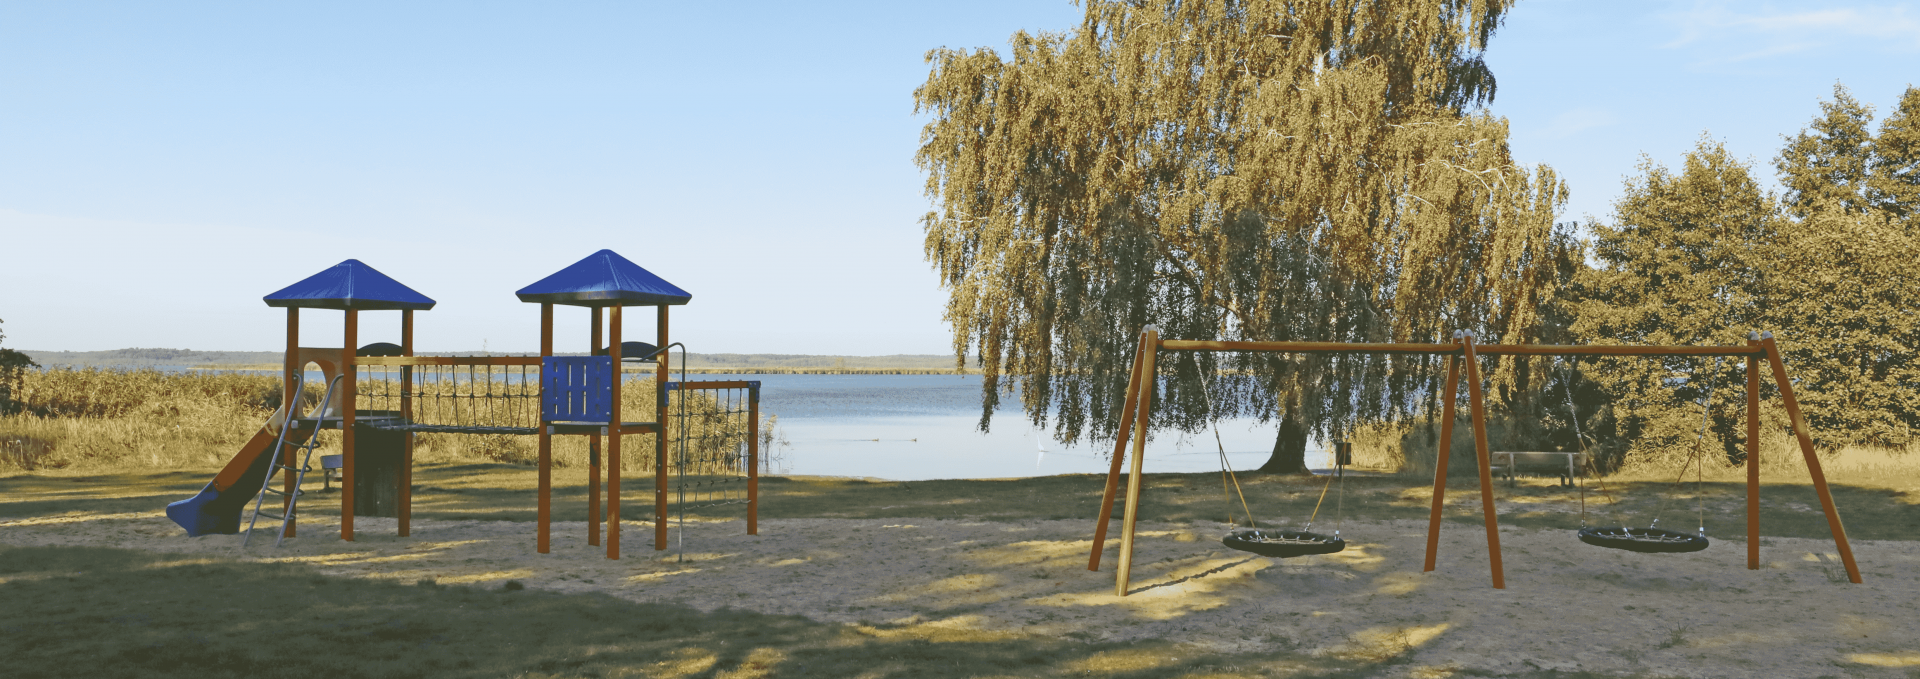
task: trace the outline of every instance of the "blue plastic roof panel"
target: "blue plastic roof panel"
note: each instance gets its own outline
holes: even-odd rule
[[[684,305],[690,301],[690,294],[608,249],[603,249],[516,292],[521,302],[559,304],[591,307]]]
[[[363,263],[355,259],[349,259],[262,298],[271,307],[282,307],[372,310],[427,310],[433,308],[436,302]]]

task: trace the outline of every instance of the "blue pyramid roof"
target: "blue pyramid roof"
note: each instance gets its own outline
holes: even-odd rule
[[[522,302],[563,304],[588,307],[685,305],[690,299],[690,294],[608,249],[603,249],[516,292]]]
[[[270,307],[285,307],[372,310],[427,310],[435,306],[436,302],[363,263],[355,259],[349,259],[263,298]]]

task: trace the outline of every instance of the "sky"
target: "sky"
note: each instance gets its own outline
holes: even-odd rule
[[[1071,31],[1083,9],[1064,0],[938,0],[798,3],[530,2],[0,2],[0,316],[10,349],[86,351],[132,347],[271,351],[284,347],[284,310],[266,308],[260,297],[354,257],[440,302],[417,318],[419,351],[538,351],[538,311],[512,292],[605,247],[691,292],[692,303],[672,309],[671,335],[697,353],[948,354],[943,291],[923,254],[924,174],[911,162],[925,118],[914,114],[911,91],[925,79],[930,48],[1004,48],[1014,31]],[[1883,116],[1920,71],[1920,4],[1593,2],[1522,0],[1486,52],[1499,84],[1490,112],[1508,118],[1515,158],[1553,166],[1572,188],[1563,221],[1606,221],[1624,183],[1645,159],[1673,167],[1707,134],[1769,176],[1782,136],[1802,129],[1841,82]],[[303,346],[339,346],[342,313],[303,312]],[[557,350],[583,351],[588,340],[585,311],[559,309]],[[361,342],[398,340],[398,312],[364,313]],[[627,337],[653,338],[653,315],[641,312],[626,323]]]

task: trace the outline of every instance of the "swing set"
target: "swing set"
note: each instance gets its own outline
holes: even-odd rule
[[[1551,345],[1476,345],[1472,333],[1457,330],[1451,343],[1369,343],[1164,340],[1152,325],[1140,334],[1087,568],[1098,571],[1129,445],[1131,452],[1116,574],[1115,595],[1128,595],[1148,427],[1157,383],[1155,365],[1159,353],[1170,351],[1260,352],[1298,354],[1362,354],[1441,355],[1448,361],[1423,572],[1435,571],[1457,397],[1463,370],[1467,388],[1492,586],[1505,588],[1487,436],[1480,356],[1641,356],[1744,357],[1746,361],[1747,519],[1748,570],[1759,570],[1759,409],[1762,361],[1768,362],[1850,583],[1861,583],[1861,577],[1773,334],[1751,333],[1745,345],[1697,346]],[[1707,546],[1703,519],[1700,532],[1693,535],[1657,528],[1658,516],[1648,527],[1585,527],[1584,496],[1580,540],[1596,546],[1648,553],[1699,551]],[[1311,532],[1311,519],[1306,530],[1235,530],[1222,541],[1235,549],[1280,558],[1337,552],[1346,548],[1337,528],[1333,536]],[[1705,423],[1689,463],[1697,463]]]

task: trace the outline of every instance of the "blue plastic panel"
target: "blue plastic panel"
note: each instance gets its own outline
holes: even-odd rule
[[[613,371],[612,358],[605,356],[582,357],[543,357],[541,377],[542,393],[542,420],[549,422],[585,422],[610,423],[612,419],[611,391]]]

